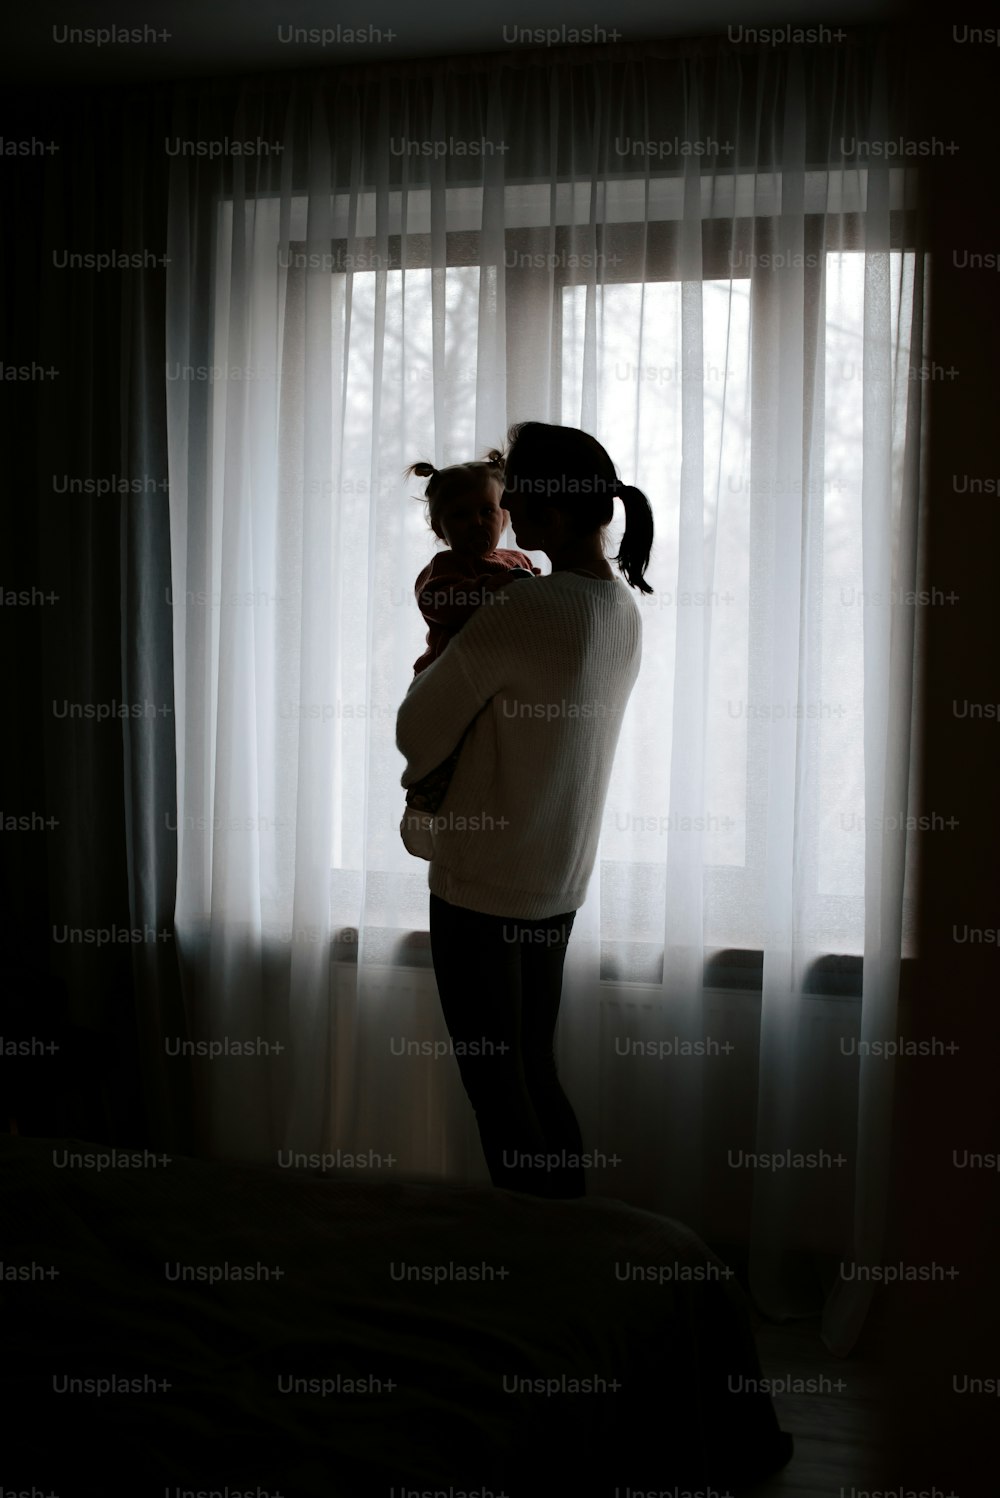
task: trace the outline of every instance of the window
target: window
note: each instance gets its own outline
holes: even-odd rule
[[[508,409],[523,410],[523,370],[537,353],[540,324],[549,328],[547,379],[552,419],[591,427],[652,501],[657,522],[651,598],[644,600],[644,665],[623,730],[604,822],[598,869],[608,975],[654,979],[662,947],[667,841],[700,822],[704,853],[706,951],[760,949],[767,937],[763,895],[766,828],[766,751],[770,717],[784,710],[818,724],[803,785],[816,833],[804,850],[809,916],[838,955],[862,952],[864,919],[864,772],[861,723],[865,600],[861,566],[861,402],[865,369],[863,216],[867,173],[862,170],[808,173],[803,304],[817,309],[810,390],[820,463],[808,475],[810,641],[821,692],[805,702],[770,704],[757,700],[761,590],[768,580],[755,559],[755,375],[774,298],[781,296],[780,250],[767,209],[781,210],[781,176],[771,178],[769,206],[753,176],[704,180],[700,284],[676,278],[684,184],[668,177],[600,183],[593,243],[600,270],[596,287],[569,225],[589,222],[589,185],[557,187],[555,238],[551,242],[549,186],[506,187],[503,241]],[[448,189],[447,269],[432,268],[429,193],[407,194],[404,240],[401,194],[391,192],[389,222],[375,234],[374,201],[363,201],[352,235],[347,237],[347,199],[336,199],[328,262],[336,360],[333,385],[342,420],[335,492],[339,518],[334,578],[340,618],[371,618],[370,579],[389,590],[409,621],[393,640],[370,627],[367,651],[339,652],[332,826],[334,919],[350,925],[363,870],[369,910],[383,905],[389,942],[425,904],[425,880],[397,838],[403,799],[391,725],[424,634],[411,582],[434,548],[419,505],[409,502],[398,465],[370,448],[373,391],[382,423],[403,434],[404,461],[433,456],[432,431],[446,430],[451,461],[478,454],[477,372],[481,305],[499,294],[499,266],[481,263],[482,191]],[[671,723],[678,628],[688,609],[710,610],[704,747],[704,804],[670,815]],[[692,383],[703,392],[700,411],[707,588],[692,596],[677,586],[683,411]],[[296,200],[285,283],[282,418],[293,431],[301,389],[305,274],[315,263],[305,238],[304,205]],[[906,370],[914,271],[901,170],[891,172],[892,248],[884,259],[897,370]],[[391,567],[374,518],[375,498],[396,514]],[[686,355],[682,324],[697,304],[700,357]],[[255,208],[254,233],[278,233],[277,210],[265,202]],[[498,412],[491,440],[502,440],[507,417]],[[395,658],[401,634],[410,642],[409,660]],[[434,319],[445,331],[435,364]],[[281,474],[282,488],[302,483],[299,474]]]

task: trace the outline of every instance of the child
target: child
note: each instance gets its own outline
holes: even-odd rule
[[[500,453],[493,450],[486,461],[452,465],[440,471],[425,461],[411,465],[405,473],[429,478],[425,491],[430,527],[449,549],[438,553],[416,578],[415,591],[419,608],[428,625],[426,649],[413,665],[417,675],[438,658],[448,643],[479,606],[493,604],[496,592],[515,578],[541,574],[524,553],[496,547],[509,518],[502,504],[504,492],[503,462]],[[407,809],[400,827],[403,842],[410,854],[429,860],[432,855],[434,816],[445,796],[460,750],[460,744],[448,759],[406,792]]]

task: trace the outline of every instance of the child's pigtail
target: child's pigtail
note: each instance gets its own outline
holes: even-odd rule
[[[426,515],[428,526],[439,539],[443,539],[437,524],[435,511],[439,504],[440,497],[439,493],[441,474],[430,462],[421,461],[410,465],[404,471],[404,477],[420,477],[428,480],[421,500],[426,506]]]
[[[404,476],[409,477],[417,476],[432,479],[437,476],[438,470],[436,470],[432,464],[423,461],[409,465],[404,471]]]

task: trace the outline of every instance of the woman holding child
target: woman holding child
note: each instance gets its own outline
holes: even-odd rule
[[[559,1083],[553,1051],[567,941],[591,877],[620,724],[641,663],[640,610],[605,558],[604,535],[617,495],[624,505],[626,526],[616,562],[627,583],[643,592],[654,531],[650,505],[641,490],[621,484],[605,448],[583,431],[531,422],[510,428],[507,454],[439,471],[420,463],[409,470],[430,478],[425,492],[432,530],[448,547],[418,578],[416,592],[428,625],[427,647],[397,717],[397,745],[406,760],[407,810],[401,831],[408,850],[429,860],[431,952],[440,999],[494,1185],[548,1197],[577,1197],[585,1193],[581,1135],[575,1114]],[[496,549],[509,517],[520,552]],[[547,554],[552,572],[543,578],[524,552]]]

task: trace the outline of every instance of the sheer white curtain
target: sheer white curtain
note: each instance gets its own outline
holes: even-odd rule
[[[753,1290],[773,1315],[810,1314],[827,1299],[826,1339],[846,1351],[863,1321],[866,1288],[849,1272],[831,1289],[822,1263],[877,1263],[890,1140],[892,1060],[857,1043],[892,1040],[912,874],[906,819],[914,681],[924,262],[916,238],[916,174],[867,147],[898,135],[904,86],[881,43],[844,53],[818,46],[769,56],[720,47],[483,59],[354,71],[245,87],[235,99],[204,89],[178,92],[172,153],[167,369],[178,765],[178,938],[193,1029],[217,1054],[198,1062],[201,1135],[213,1154],[265,1159],[331,1152],[340,1168],[487,1181],[428,963],[426,868],[403,850],[395,714],[424,641],[412,583],[435,547],[404,465],[465,461],[502,442],[509,421],[532,418],[586,428],[652,501],[656,523],[641,672],[622,731],[597,866],[570,945],[559,1037],[561,1072],[594,1158],[589,1189],[685,1220],[714,1241],[750,1241]],[[839,993],[830,976],[854,963],[859,992]]]

